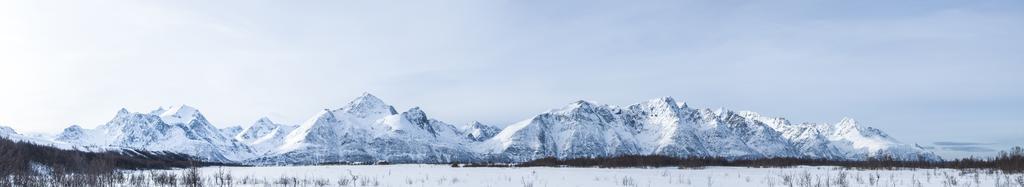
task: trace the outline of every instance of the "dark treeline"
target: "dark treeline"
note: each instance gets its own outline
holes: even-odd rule
[[[513,165],[522,167],[541,166],[595,167],[682,167],[687,168],[694,167],[717,166],[764,167],[822,166],[836,166],[867,169],[918,168],[981,169],[996,169],[1006,172],[1019,173],[1024,172],[1024,149],[1016,147],[1008,151],[1004,151],[994,158],[984,159],[969,158],[944,161],[906,161],[896,160],[891,157],[871,158],[864,160],[839,160],[796,158],[777,158],[743,159],[736,160],[717,157],[694,157],[682,158],[652,155],[630,155],[606,158],[581,158],[567,159],[545,158]],[[504,164],[458,164],[464,167],[505,167],[510,165]]]
[[[40,172],[47,172],[54,174],[74,173],[79,174],[105,174],[124,169],[130,170],[135,169],[164,169],[206,165],[211,163],[198,162],[192,157],[187,155],[164,152],[150,152],[129,150],[102,152],[88,152],[72,150],[64,150],[52,147],[23,142],[16,142],[0,136],[0,176],[36,175]]]

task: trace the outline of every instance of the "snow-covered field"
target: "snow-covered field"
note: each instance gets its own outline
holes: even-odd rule
[[[488,186],[501,187],[511,186],[540,187],[569,187],[573,186],[590,187],[613,186],[1024,186],[1024,174],[1006,174],[998,172],[968,172],[946,169],[866,170],[858,170],[833,167],[759,168],[731,167],[712,167],[697,169],[657,168],[624,168],[620,169],[532,167],[528,168],[453,168],[446,165],[375,165],[371,166],[292,166],[270,167],[206,167],[199,170],[207,183],[216,183],[218,174],[222,180],[229,173],[232,179],[228,182],[236,186],[282,186],[286,184],[305,186],[458,186],[484,187]],[[183,173],[187,170],[175,170],[168,172]],[[169,171],[142,171],[151,173]]]

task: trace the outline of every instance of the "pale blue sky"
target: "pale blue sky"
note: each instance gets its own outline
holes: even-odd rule
[[[802,122],[836,122],[845,115],[881,129],[906,142],[934,146],[942,156],[992,155],[969,146],[999,149],[1024,144],[1024,74],[1024,4],[1019,1],[754,1],[447,1],[442,3],[382,1],[39,1],[0,1],[0,124],[22,131],[55,132],[73,123],[91,127],[107,122],[121,107],[134,111],[148,111],[160,106],[187,104],[199,108],[216,126],[247,125],[266,115],[281,123],[297,124],[324,108],[337,108],[367,90],[402,110],[419,105],[432,117],[453,123],[481,122],[501,126],[580,99],[623,106],[651,98],[671,96],[699,107],[749,110]]]

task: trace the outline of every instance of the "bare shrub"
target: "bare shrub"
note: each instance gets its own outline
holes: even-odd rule
[[[362,186],[379,186],[380,183],[379,182],[376,178],[371,179],[363,178],[363,179],[359,181],[359,185]]]
[[[868,184],[872,185],[870,186],[875,186],[879,181],[880,177],[877,173],[873,174],[868,174]]]
[[[275,186],[276,185],[285,186],[296,186],[300,185],[300,182],[298,178],[293,177],[281,176],[281,177],[274,181]]]
[[[809,172],[805,171],[800,175],[799,182],[799,184],[802,186],[812,186],[813,182],[813,180],[812,176]]]
[[[342,177],[338,179],[337,184],[340,186],[349,186],[347,185],[351,184],[351,179],[346,177]]]
[[[947,175],[949,174],[945,175],[944,180],[941,182],[946,186],[958,186],[959,184],[957,177],[954,175]]]
[[[157,185],[164,186],[175,186],[177,183],[177,176],[175,173],[169,172],[151,172],[150,175],[151,180]]]
[[[326,186],[330,185],[330,181],[326,179],[318,178],[312,180],[313,185],[318,186]]]
[[[257,178],[250,176],[244,176],[237,182],[242,185],[247,185],[268,184],[266,180],[266,179],[261,178]]]
[[[222,169],[218,169],[218,171],[214,173],[213,177],[214,179],[214,184],[220,186],[229,186],[234,184],[234,179],[231,173],[221,168]]]
[[[141,173],[137,173],[130,175],[130,176],[128,180],[130,185],[133,186],[145,186],[149,184],[148,181],[148,179],[145,174]]]
[[[197,167],[189,167],[185,172],[182,177],[182,184],[189,187],[199,187],[203,185],[203,180],[201,174],[198,169]]]
[[[848,174],[844,171],[840,171],[837,175],[835,181],[834,179],[834,184],[841,187],[849,187],[850,185],[848,179],[847,181]]]
[[[620,184],[620,185],[625,186],[636,186],[635,178],[634,180],[633,178],[628,176],[624,176],[621,181]]]
[[[792,176],[790,175],[782,175],[782,181],[783,185],[785,185],[789,187],[793,187],[794,185],[794,181]]]

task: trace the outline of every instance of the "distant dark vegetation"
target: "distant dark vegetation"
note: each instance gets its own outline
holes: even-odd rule
[[[109,175],[120,170],[153,169],[160,169],[181,168],[208,165],[213,163],[198,162],[194,157],[188,155],[165,152],[152,152],[128,150],[117,152],[113,151],[107,152],[88,152],[72,150],[66,150],[24,142],[16,142],[6,138],[0,137],[0,176],[4,180],[0,180],[0,186],[9,186],[11,181],[33,181],[32,178],[45,175],[50,176],[84,176],[80,179],[98,180],[102,176]],[[17,186],[35,186],[29,182]],[[82,185],[87,183],[78,183]]]
[[[802,158],[770,158],[733,160],[719,157],[694,157],[682,158],[652,155],[630,155],[606,158],[587,158],[559,159],[550,157],[517,164],[483,163],[471,163],[467,164],[453,163],[452,167],[531,167],[535,166],[578,167],[605,167],[609,168],[630,167],[675,167],[688,168],[713,166],[764,167],[824,166],[836,166],[852,168],[871,169],[918,168],[978,169],[994,169],[1012,173],[1024,173],[1024,150],[1020,147],[1015,147],[1008,151],[1003,151],[994,158],[985,159],[969,158],[944,161],[901,161],[889,157],[871,158],[864,160],[837,160]]]

